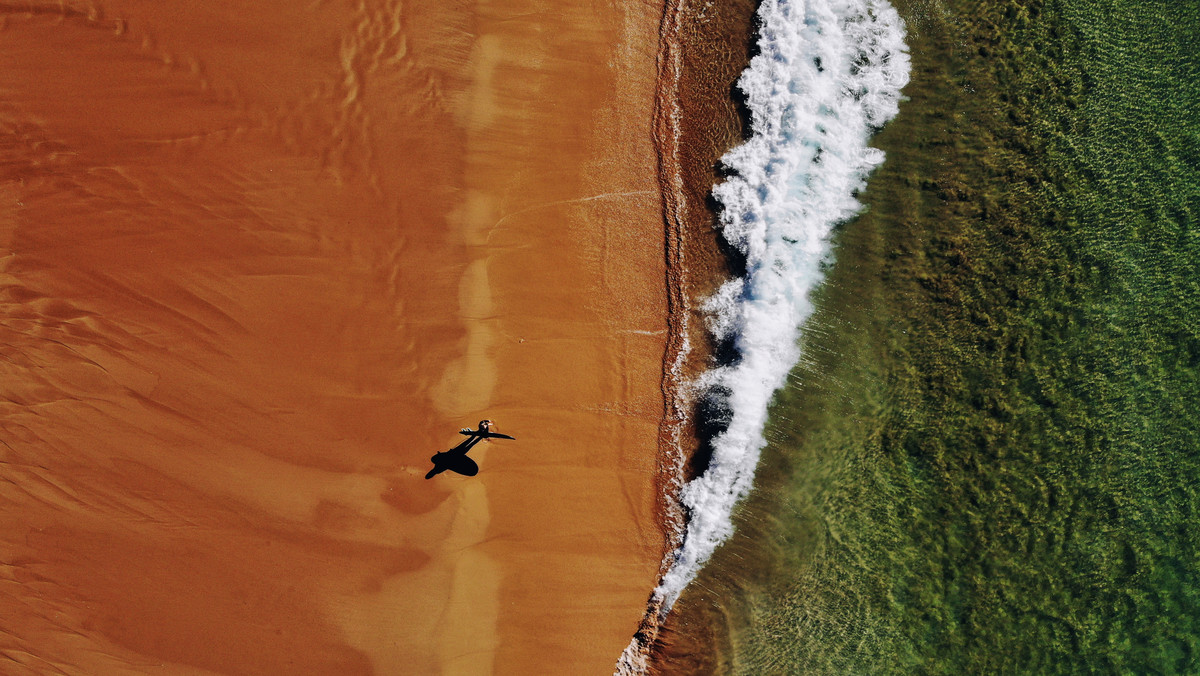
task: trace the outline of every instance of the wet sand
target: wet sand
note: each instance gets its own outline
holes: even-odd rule
[[[723,179],[719,158],[742,141],[748,122],[735,85],[753,55],[755,0],[721,0],[703,2],[672,0],[663,29],[664,37],[657,138],[664,159],[661,173],[667,225],[672,329],[683,347],[672,361],[668,379],[669,404],[664,436],[670,437],[663,460],[673,478],[666,493],[673,495],[681,480],[690,480],[706,470],[709,451],[704,442],[714,431],[705,426],[688,383],[713,365],[719,348],[712,342],[701,307],[722,282],[741,273],[739,258],[723,246],[711,200],[712,187]],[[626,655],[631,670],[637,673],[687,674],[720,672],[713,649],[723,629],[710,623],[721,614],[719,607],[703,618],[693,613],[681,617],[677,609],[662,617],[660,608],[652,598],[634,644]],[[677,505],[668,503],[667,520],[672,546],[678,545],[684,517]]]
[[[0,36],[0,451],[0,649],[13,673],[530,673],[608,673],[641,618],[665,545],[656,478],[666,320],[663,226],[651,132],[660,5],[532,2],[240,4],[143,3],[127,0],[96,6],[28,3],[4,8]],[[488,417],[519,440],[478,446],[479,476],[423,478],[431,455],[458,442],[457,429]]]

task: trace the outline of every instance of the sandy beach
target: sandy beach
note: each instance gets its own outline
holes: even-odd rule
[[[96,5],[33,3],[5,9],[0,39],[0,332],[5,358],[0,364],[0,649],[13,673],[318,674],[608,672],[640,621],[666,543],[657,477],[666,319],[663,225],[652,133],[660,4],[533,2],[238,4],[141,3],[129,0]],[[485,442],[472,452],[481,474],[423,479],[431,456],[462,439],[455,431],[487,417],[518,440]]]

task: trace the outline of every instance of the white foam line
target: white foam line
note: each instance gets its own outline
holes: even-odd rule
[[[870,135],[898,113],[898,103],[910,69],[902,19],[885,0],[763,0],[758,11],[760,51],[739,81],[751,115],[751,138],[722,159],[733,175],[715,189],[724,238],[746,256],[747,275],[724,284],[705,304],[709,328],[718,339],[732,341],[739,358],[735,363],[706,372],[695,386],[713,400],[728,426],[713,442],[713,455],[705,473],[683,486],[679,496],[687,516],[686,532],[648,606],[661,620],[710,556],[732,533],[733,507],[749,492],[760,453],[766,444],[763,434],[770,402],[802,355],[797,344],[800,328],[812,313],[811,293],[822,280],[822,264],[829,260],[832,227],[854,216],[862,208],[855,196],[872,170],[883,161],[883,152],[868,146]],[[617,674],[644,673],[651,635],[643,632],[632,641],[617,664]]]
[[[867,146],[872,133],[897,114],[900,92],[910,73],[902,19],[884,0],[764,0],[759,10],[761,51],[739,81],[752,116],[752,138],[722,158],[734,175],[713,191],[720,204],[723,236],[747,258],[747,274],[724,285],[705,305],[710,329],[718,339],[732,340],[740,359],[735,363],[705,373],[699,384],[728,416],[728,428],[714,440],[712,460],[705,473],[685,486],[680,496],[688,515],[687,532],[673,564],[656,590],[666,612],[716,548],[732,534],[731,514],[736,503],[749,492],[759,455],[766,443],[763,433],[770,401],[800,357],[797,341],[800,328],[813,311],[809,295],[822,279],[821,265],[830,257],[830,233],[835,225],[854,216],[861,207],[854,194],[864,188],[869,172],[883,161],[883,152]]]
[[[910,73],[902,19],[885,0],[764,0],[759,10],[759,52],[739,81],[752,116],[752,138],[722,158],[734,175],[713,191],[720,204],[724,238],[747,257],[747,275],[726,283],[705,305],[710,329],[718,339],[732,340],[740,359],[736,363],[706,372],[698,383],[728,416],[728,428],[714,440],[712,460],[706,472],[683,487],[681,498],[689,519],[684,541],[655,593],[666,612],[716,548],[732,534],[731,514],[736,503],[749,492],[759,455],[766,443],[763,433],[770,401],[800,357],[797,341],[800,328],[813,311],[809,295],[822,279],[821,265],[830,257],[830,233],[835,225],[854,216],[861,207],[854,194],[864,188],[869,172],[883,161],[883,152],[867,146],[872,133],[897,114],[900,92]]]
[[[722,158],[734,175],[713,191],[720,204],[724,238],[746,256],[747,274],[726,284],[705,303],[709,328],[719,340],[732,340],[740,360],[705,373],[698,384],[727,416],[728,426],[713,442],[713,457],[706,471],[684,487],[680,497],[688,516],[687,534],[655,593],[665,614],[715,549],[731,535],[733,506],[749,492],[759,455],[766,442],[763,436],[769,403],[801,356],[797,343],[800,328],[813,311],[809,295],[822,279],[821,267],[830,255],[830,234],[834,226],[854,216],[861,207],[854,194],[865,186],[867,176],[883,159],[883,152],[867,146],[871,134],[898,113],[899,93],[908,80],[909,65],[903,21],[884,0],[764,0],[759,10],[759,52],[739,81],[751,112],[752,138]]]

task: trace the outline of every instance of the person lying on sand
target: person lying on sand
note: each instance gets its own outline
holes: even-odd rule
[[[449,470],[467,476],[475,476],[479,470],[477,463],[472,459],[467,457],[467,453],[479,442],[484,439],[495,438],[516,440],[511,436],[491,431],[492,420],[484,420],[479,423],[478,429],[462,428],[459,433],[469,437],[454,448],[447,451],[438,453],[430,458],[435,466],[426,474],[425,478],[430,479],[440,473]]]

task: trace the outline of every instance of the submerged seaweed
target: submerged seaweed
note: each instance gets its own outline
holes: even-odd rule
[[[740,673],[1195,673],[1200,637],[1200,185],[1200,47],[1195,38],[1200,12],[1191,4],[1104,0],[897,2],[909,26],[914,73],[901,114],[875,141],[889,156],[861,198],[869,211],[838,233],[836,257],[803,336],[804,360],[774,406],[755,490],[735,518],[737,533],[677,603],[673,627],[719,626],[711,668]]]

